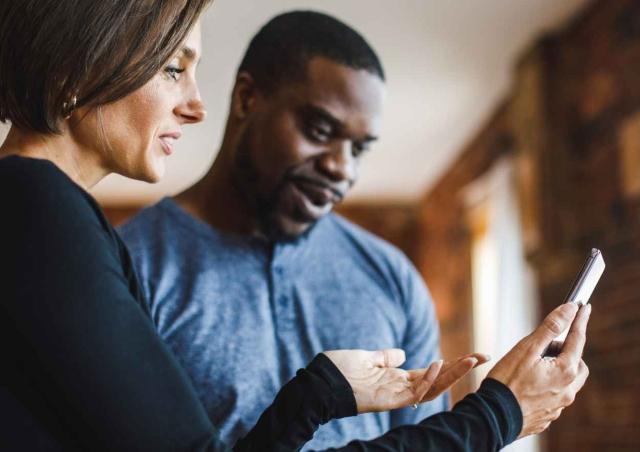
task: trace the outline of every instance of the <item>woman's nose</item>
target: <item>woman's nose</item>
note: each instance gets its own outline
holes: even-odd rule
[[[199,95],[198,95],[178,107],[176,114],[181,117],[184,123],[196,123],[200,122],[204,120],[206,116],[206,110],[204,104]]]

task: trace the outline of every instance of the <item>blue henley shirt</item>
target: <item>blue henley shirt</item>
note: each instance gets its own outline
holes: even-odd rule
[[[157,329],[187,371],[211,419],[229,445],[250,430],[264,409],[271,404],[278,390],[320,351],[355,348],[371,350],[398,347],[405,350],[407,358],[404,368],[424,367],[439,358],[439,331],[433,305],[425,285],[416,270],[399,250],[335,214],[328,214],[296,242],[271,244],[259,238],[219,232],[190,215],[171,199],[165,198],[159,203],[142,211],[119,230],[131,253]],[[399,425],[416,422],[448,408],[448,399],[445,395],[414,410],[410,408],[335,420],[321,427],[304,449],[321,449],[343,445],[351,440],[374,438]]]

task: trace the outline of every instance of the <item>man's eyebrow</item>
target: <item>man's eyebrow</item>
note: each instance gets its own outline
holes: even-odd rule
[[[306,104],[300,109],[305,115],[318,117],[324,121],[330,124],[333,128],[338,130],[342,130],[344,126],[342,122],[328,111],[324,108],[313,104]]]
[[[302,112],[306,115],[319,117],[323,120],[330,124],[332,128],[336,130],[338,133],[342,133],[344,131],[345,127],[342,121],[337,118],[326,109],[317,105],[311,104],[307,104],[302,107]],[[362,138],[362,143],[367,143],[372,142],[378,140],[377,136],[367,134]]]

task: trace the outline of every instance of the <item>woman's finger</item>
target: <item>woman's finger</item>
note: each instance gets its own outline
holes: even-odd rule
[[[430,390],[426,395],[426,400],[422,401],[432,400],[450,387],[456,383],[477,365],[478,361],[475,357],[468,357],[470,358],[465,358],[458,361],[445,372],[440,374],[432,386]]]
[[[443,360],[439,360],[431,364],[427,369],[422,379],[418,381],[415,390],[415,402],[420,403],[427,394],[433,385],[437,378],[442,368],[443,364]]]
[[[474,367],[477,367],[491,360],[490,355],[482,353],[472,353],[470,354],[464,355],[454,360],[450,361],[445,361],[441,369],[440,374],[443,375],[462,361],[471,358],[475,358],[477,361]],[[427,369],[426,368],[422,369],[415,369],[407,371],[409,375],[409,380],[411,381],[422,378]]]

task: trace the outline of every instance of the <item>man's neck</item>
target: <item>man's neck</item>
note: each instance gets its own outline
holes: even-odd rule
[[[199,220],[220,231],[246,235],[259,235],[259,228],[252,211],[245,198],[233,181],[233,177],[230,165],[227,165],[221,150],[209,172],[198,182],[192,187],[177,195],[174,199],[184,210]]]

